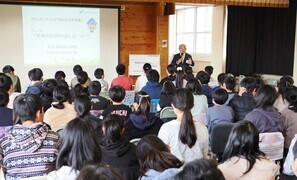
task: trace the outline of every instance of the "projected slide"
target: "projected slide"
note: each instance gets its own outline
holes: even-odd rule
[[[23,30],[24,65],[40,65],[44,66],[71,65],[75,64],[88,65],[96,65],[100,64],[100,10],[97,8],[78,8],[56,7],[46,7],[22,6]]]

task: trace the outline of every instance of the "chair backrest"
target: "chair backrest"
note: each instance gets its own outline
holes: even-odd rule
[[[265,153],[267,157],[268,157],[272,160],[276,161],[277,160],[283,159],[284,145],[284,136],[279,132],[269,132],[267,133],[260,133],[259,138],[259,147],[261,151]]]
[[[142,138],[136,138],[131,140],[130,141],[130,142],[137,146],[137,145],[141,139]]]
[[[107,99],[109,99],[109,92],[107,91],[103,91],[99,93],[99,95]]]
[[[157,107],[160,100],[161,99],[152,99],[151,101],[151,105],[150,112],[152,113],[156,113],[157,111]]]
[[[232,123],[228,123],[230,124],[218,124],[213,126],[212,129],[210,136],[210,143],[212,152],[217,153],[223,153],[228,140],[229,135],[234,124]]]
[[[172,118],[173,119],[177,117],[173,109],[173,107],[169,106],[167,107],[165,107],[161,110],[160,115],[160,119],[168,118]]]
[[[134,102],[135,92],[136,91],[126,91],[126,93],[124,94],[126,94],[124,99],[122,103],[130,107],[131,106],[132,106]]]

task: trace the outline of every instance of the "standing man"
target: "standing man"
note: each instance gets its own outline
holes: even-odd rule
[[[190,66],[194,66],[195,63],[194,62],[192,59],[192,56],[190,54],[186,53],[186,45],[182,44],[180,46],[179,44],[179,49],[180,53],[174,55],[173,60],[172,58],[171,64],[176,65],[181,65],[185,67]]]

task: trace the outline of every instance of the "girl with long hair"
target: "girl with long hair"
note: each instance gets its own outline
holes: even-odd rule
[[[194,100],[192,92],[186,89],[178,89],[173,97],[172,102],[172,106],[176,115],[177,115],[177,119],[164,124],[161,128],[158,135],[160,139],[164,141],[165,144],[168,144],[173,155],[174,155],[183,161],[188,162],[193,160],[199,158],[207,157],[208,149],[208,132],[206,126],[197,121],[194,121],[192,115],[191,110],[194,105]]]
[[[231,131],[224,151],[223,158],[223,163],[218,166],[218,167],[222,172],[225,178],[230,180],[237,179],[248,180],[252,179],[271,180],[273,179],[277,172],[278,168],[276,164],[267,158],[266,158],[264,153],[260,151],[259,146],[259,132],[252,122],[247,121],[243,120],[235,124]]]
[[[53,179],[57,180],[62,179],[60,180],[69,179],[75,179],[79,173],[82,168],[88,165],[99,163],[101,160],[101,154],[100,145],[96,138],[94,131],[90,125],[80,118],[75,118],[68,123],[64,129],[62,135],[60,148],[58,156],[56,163],[56,171],[53,171],[47,175],[49,180]]]
[[[70,99],[70,92],[68,87],[64,86],[56,86],[53,91],[53,100],[52,107],[51,107],[45,112],[44,117],[44,122],[50,125],[51,129],[55,131],[57,131],[64,128],[68,122],[75,118],[76,117],[76,113],[73,105],[69,103]]]
[[[140,179],[142,180],[157,179],[173,179],[174,175],[179,171],[178,168],[180,168],[183,164],[179,159],[170,153],[170,151],[164,142],[156,136],[154,135],[148,135],[144,137],[143,137],[137,146],[137,156],[139,160],[140,166]]]

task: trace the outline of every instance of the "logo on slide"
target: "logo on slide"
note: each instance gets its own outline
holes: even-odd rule
[[[89,29],[91,33],[94,32],[94,31],[96,28],[97,23],[95,19],[93,18],[92,18],[88,20],[87,24]]]

